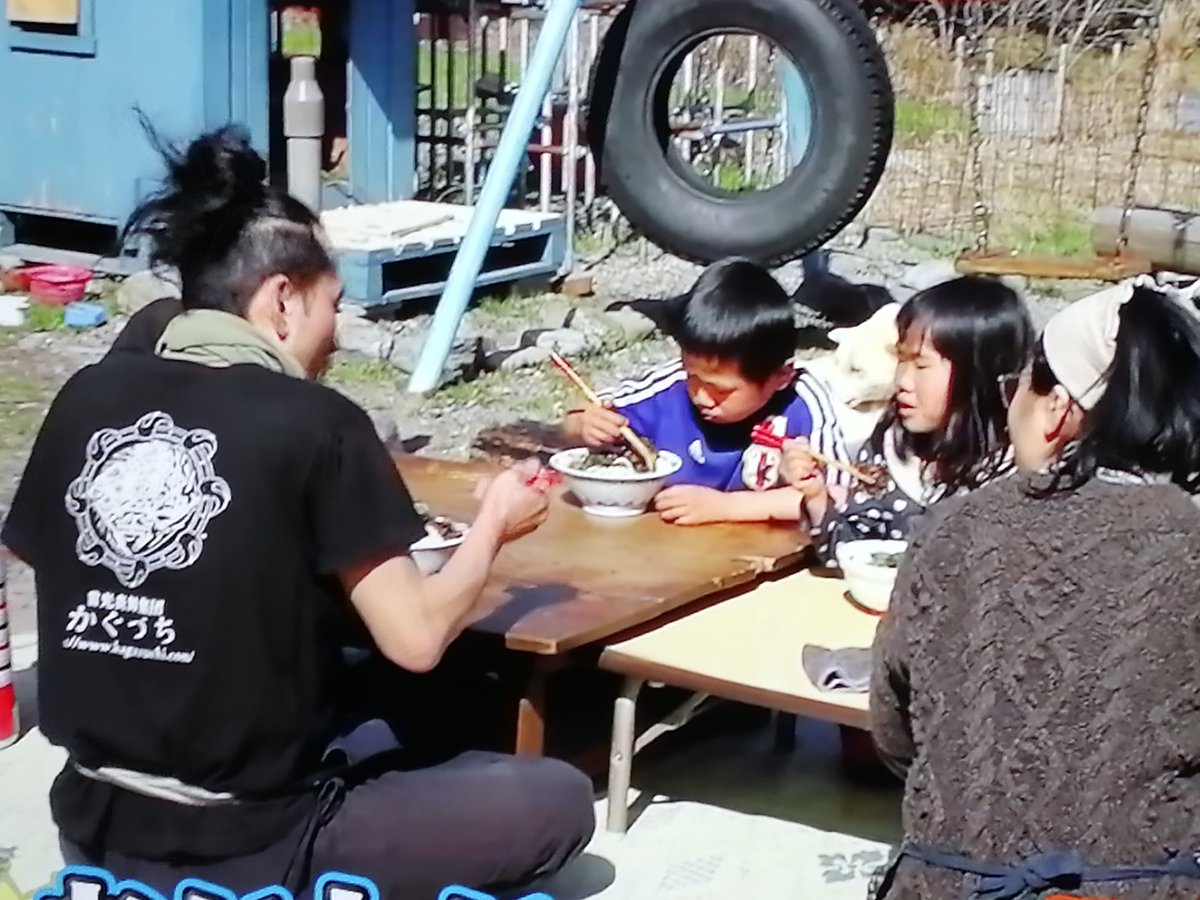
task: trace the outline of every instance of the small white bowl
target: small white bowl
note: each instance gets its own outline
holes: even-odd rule
[[[876,553],[904,553],[908,546],[906,541],[872,539],[846,542],[837,546],[836,557],[851,596],[857,603],[874,612],[882,613],[888,609],[898,569],[874,565],[869,560]]]
[[[575,496],[586,514],[604,518],[622,518],[635,517],[643,513],[669,477],[680,470],[683,462],[677,455],[668,451],[658,451],[655,471],[642,473],[621,469],[582,470],[576,467],[593,451],[580,447],[559,451],[550,458],[549,466],[563,475],[567,487]]]
[[[434,574],[442,568],[465,538],[465,529],[464,534],[458,537],[448,539],[430,533],[410,546],[410,555],[422,575],[427,576]]]

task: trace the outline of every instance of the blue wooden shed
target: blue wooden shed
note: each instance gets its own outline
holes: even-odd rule
[[[136,256],[96,261],[112,248],[118,229],[136,203],[162,174],[161,164],[137,121],[140,109],[167,139],[184,142],[204,131],[233,121],[247,126],[256,148],[276,165],[283,153],[280,127],[280,61],[273,50],[275,4],[268,0],[0,0],[0,82],[5,96],[0,111],[0,250],[29,259],[71,258],[65,247],[97,267],[128,271],[142,264]],[[367,206],[409,199],[415,194],[416,40],[413,0],[350,0],[326,5],[344,16],[347,55],[345,95],[346,132],[349,139],[349,183],[344,202]],[[383,269],[390,257],[377,255],[365,271],[361,249],[344,260],[348,280],[372,295],[358,298],[373,303],[437,293],[442,276],[424,284],[400,283]],[[521,275],[553,272],[562,259],[565,241],[552,224],[542,223],[545,251],[521,255]],[[442,237],[428,252],[452,256],[457,244]],[[423,252],[419,234],[409,236],[407,256]],[[498,231],[498,243],[512,239]]]

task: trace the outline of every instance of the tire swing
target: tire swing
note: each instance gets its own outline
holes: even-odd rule
[[[891,147],[894,113],[892,89],[886,62],[867,19],[853,0],[639,0],[622,11],[607,36],[593,76],[587,135],[598,163],[600,181],[624,216],[650,241],[678,256],[703,265],[730,254],[746,256],[769,265],[783,264],[821,246],[847,225],[867,203],[881,176]],[[764,190],[740,193],[724,190],[702,179],[673,144],[669,118],[671,85],[686,56],[710,37],[732,32],[758,34],[770,40],[796,66],[808,95],[810,136],[801,159],[781,182]]]

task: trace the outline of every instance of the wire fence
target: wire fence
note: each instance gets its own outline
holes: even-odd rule
[[[962,245],[983,243],[1017,250],[1070,255],[1089,251],[1089,216],[1096,207],[1122,205],[1133,175],[1137,204],[1200,210],[1200,3],[1168,1],[1157,20],[1115,9],[1114,0],[1067,0],[1035,9],[1036,0],[987,4],[988,15],[948,9],[936,0],[920,0],[901,15],[876,19],[876,33],[888,58],[896,94],[896,134],[888,169],[860,219],[905,233],[931,234]],[[418,159],[422,196],[464,203],[476,194],[539,30],[537,11],[522,8],[505,17],[466,19],[426,15],[420,19]],[[753,190],[779,181],[788,169],[778,49],[765,37],[732,34],[708,39],[685,60],[671,92],[671,121],[676,144],[702,175],[727,190]],[[603,196],[581,127],[590,71],[613,15],[611,10],[587,10],[576,20],[510,204],[564,212],[577,242],[618,239],[625,233],[619,216]],[[1141,153],[1133,153],[1143,98],[1148,102]]]

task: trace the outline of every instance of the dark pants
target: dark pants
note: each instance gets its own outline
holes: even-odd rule
[[[581,852],[594,831],[592,782],[578,770],[558,760],[469,752],[440,765],[422,769],[386,772],[349,790],[336,814],[316,836],[310,870],[313,880],[329,870],[373,880],[385,900],[435,900],[440,889],[452,883],[492,892],[518,887],[556,871]],[[176,865],[148,862],[110,853],[96,859],[65,843],[63,849],[67,864],[92,864],[112,872],[117,878],[138,880],[170,898],[176,884],[184,878],[198,878],[241,894],[280,882],[301,840],[302,824],[290,838],[259,854],[202,865]]]

